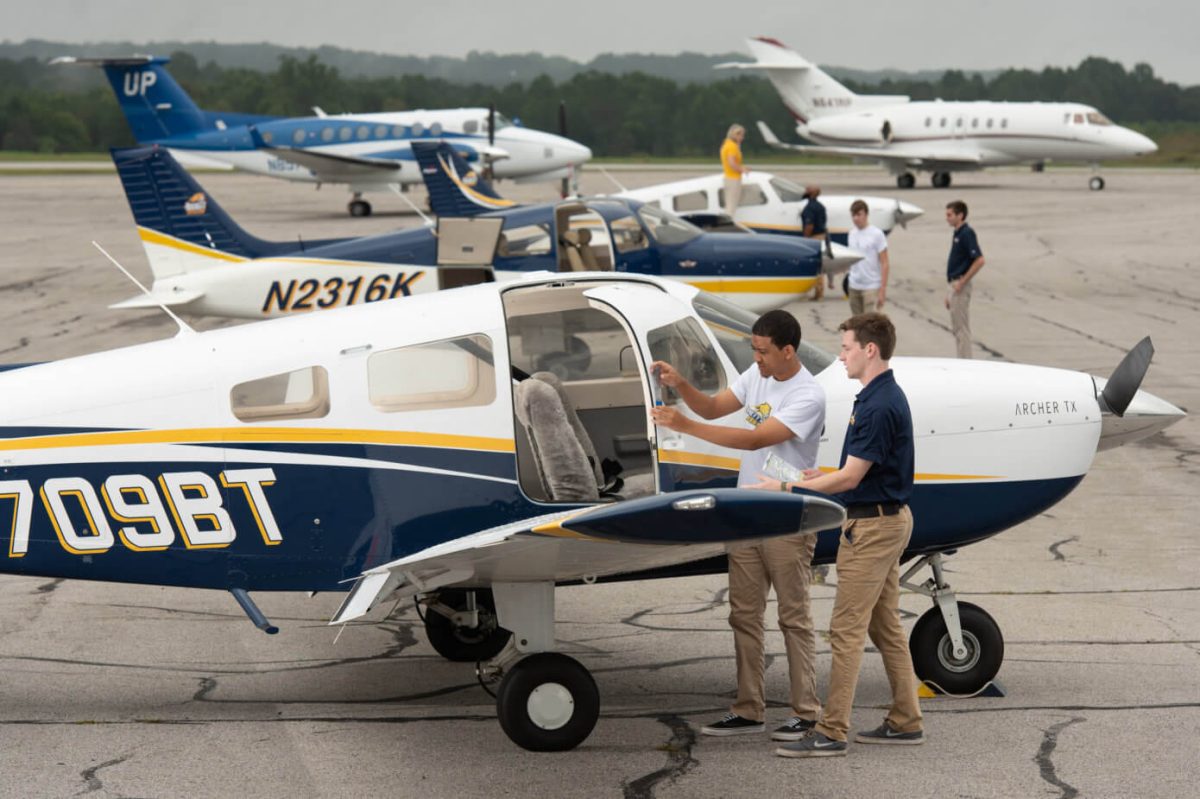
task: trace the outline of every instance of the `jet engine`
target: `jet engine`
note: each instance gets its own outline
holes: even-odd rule
[[[838,143],[849,143],[875,145],[888,143],[892,140],[893,131],[891,122],[874,114],[859,114],[855,115],[840,115],[815,119],[810,121],[807,126],[807,132],[813,139],[834,141]]]

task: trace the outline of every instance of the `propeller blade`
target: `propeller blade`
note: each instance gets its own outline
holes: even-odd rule
[[[489,145],[495,145],[495,121],[496,109],[494,103],[490,103],[488,107],[487,128]]]
[[[561,100],[558,111],[558,132],[560,136],[567,137],[567,118],[565,101]]]
[[[1102,411],[1106,410],[1119,417],[1123,416],[1135,396],[1148,369],[1154,350],[1150,337],[1147,336],[1131,349],[1118,365],[1108,380],[1099,398]]]

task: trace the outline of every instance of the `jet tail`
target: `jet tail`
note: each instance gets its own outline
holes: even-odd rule
[[[482,175],[473,170],[460,153],[444,141],[435,142],[413,141],[411,145],[429,194],[430,207],[438,217],[469,217],[493,211],[515,207],[517,203],[500,196],[489,181]]]
[[[136,140],[145,144],[172,139],[177,141],[199,133],[224,129],[229,126],[250,124],[275,118],[259,115],[208,112],[201,109],[165,68],[168,58],[140,55],[120,58],[79,58],[67,56],[53,59],[51,64],[79,64],[99,67],[103,69]]]
[[[146,147],[112,149],[111,154],[140,234],[155,280],[182,274],[209,266],[296,251],[297,244],[269,242],[250,235],[233,220],[178,163],[165,148],[154,145]]]

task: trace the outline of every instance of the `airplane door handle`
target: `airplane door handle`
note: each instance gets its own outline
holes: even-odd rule
[[[686,259],[679,262],[679,266],[682,268],[694,268],[698,263],[694,260],[690,259]]]

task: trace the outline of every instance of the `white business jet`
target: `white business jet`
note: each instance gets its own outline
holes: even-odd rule
[[[985,167],[1029,163],[1038,171],[1049,161],[1090,163],[1095,171],[1102,160],[1127,159],[1155,152],[1158,146],[1148,137],[1113,123],[1095,108],[1077,103],[963,101],[910,101],[910,97],[895,95],[857,95],[779,41],[762,36],[746,40],[755,62],[722,64],[717,67],[764,71],[797,123],[796,132],[816,145],[784,144],[762,121],[757,125],[770,146],[814,154],[839,155],[882,164],[894,176],[900,189],[915,186],[914,171],[931,171],[933,187],[949,187],[952,172],[979,170]],[[1088,186],[1093,190],[1104,189],[1104,178],[1093,173]]]

